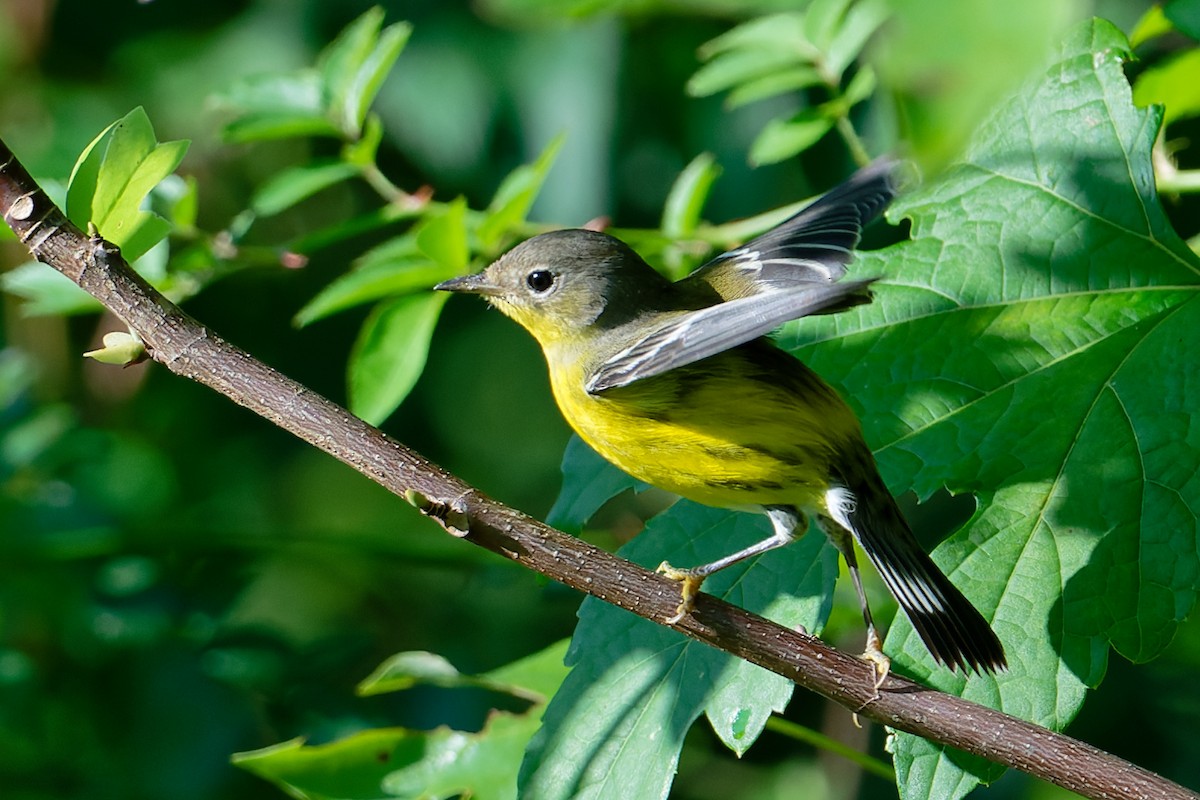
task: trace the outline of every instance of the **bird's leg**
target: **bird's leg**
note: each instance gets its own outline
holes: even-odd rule
[[[681,602],[673,616],[666,621],[672,624],[679,622],[693,610],[696,594],[707,577],[725,568],[746,559],[786,545],[795,540],[804,518],[795,508],[788,506],[768,506],[764,509],[773,526],[773,533],[768,537],[744,549],[701,566],[685,569],[675,568],[665,561],[657,568],[657,572],[681,583]]]
[[[832,519],[823,516],[818,518],[818,523],[844,558],[859,600],[866,628],[866,647],[861,657],[873,664],[875,671],[875,682],[876,698],[880,687],[890,671],[890,659],[882,652],[881,639],[873,621],[857,562],[852,534]]]

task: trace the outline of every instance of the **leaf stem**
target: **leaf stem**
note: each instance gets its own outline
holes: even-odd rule
[[[776,716],[771,716],[767,721],[766,728],[774,732],[827,751],[853,762],[868,772],[895,784],[896,778],[893,768],[881,760],[853,748],[816,730]]]

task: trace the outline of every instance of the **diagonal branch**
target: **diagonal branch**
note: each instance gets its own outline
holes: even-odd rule
[[[115,248],[97,236],[87,237],[56,208],[4,143],[0,141],[0,214],[32,254],[82,286],[140,336],[152,357],[173,372],[206,385],[347,464],[418,507],[454,535],[520,563],[548,577],[661,624],[674,615],[678,600],[678,584],[548,526],[494,501],[338,406],[221,339],[156,291],[131,270]],[[876,693],[873,685],[874,667],[813,637],[790,630],[707,595],[699,595],[695,612],[670,626],[691,637],[769,669],[874,721],[1013,767],[1092,798],[1200,798],[1170,781],[1082,742],[891,674]]]

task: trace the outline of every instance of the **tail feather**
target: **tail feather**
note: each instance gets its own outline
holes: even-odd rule
[[[980,673],[1006,669],[1006,658],[1002,645],[985,618],[949,580],[921,548],[891,495],[881,486],[868,485],[853,489],[854,503],[843,506],[840,522],[849,528],[933,656],[945,666]]]

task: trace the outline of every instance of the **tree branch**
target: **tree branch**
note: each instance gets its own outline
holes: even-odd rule
[[[82,286],[140,336],[152,357],[173,372],[208,386],[345,463],[420,508],[452,534],[522,564],[546,576],[663,625],[676,612],[678,584],[550,527],[494,501],[333,403],[222,340],[152,288],[124,262],[117,250],[98,236],[88,237],[64,217],[0,140],[0,213],[31,253]],[[793,631],[707,595],[699,595],[695,611],[671,627],[691,637],[769,669],[872,720],[1007,765],[1091,798],[1200,798],[1172,782],[1089,745],[892,674],[875,693],[873,666],[807,635]]]

